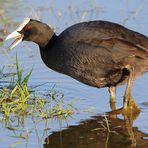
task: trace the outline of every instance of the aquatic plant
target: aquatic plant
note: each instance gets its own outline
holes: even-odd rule
[[[63,116],[65,117],[73,113],[73,111],[74,107],[73,107],[72,103],[65,103],[64,100],[64,94],[61,92],[54,90],[53,89],[48,92],[48,95],[44,96],[46,95],[41,96],[37,94],[33,89],[28,86],[28,82],[30,77],[33,70],[32,68],[24,77],[24,70],[19,65],[18,58],[16,54],[16,71],[12,77],[10,82],[9,85],[0,89],[0,112],[4,119],[9,119],[12,115],[17,117],[22,116],[28,116],[28,115],[40,117],[45,118],[49,118],[57,116]]]

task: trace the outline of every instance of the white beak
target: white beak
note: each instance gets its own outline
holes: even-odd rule
[[[30,20],[30,18],[25,18],[23,22],[18,29],[13,32],[7,36],[5,40],[12,39],[10,38],[15,38],[15,40],[10,46],[11,49],[15,47],[15,46],[21,42],[24,36],[24,35],[19,33],[19,31],[20,31],[27,25]]]
[[[23,35],[22,35],[16,31],[13,32],[7,36],[5,40],[7,40],[11,38],[15,38],[15,41],[10,45],[10,49],[14,48],[14,47],[22,41],[23,37]]]

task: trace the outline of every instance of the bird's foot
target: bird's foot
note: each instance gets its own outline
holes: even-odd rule
[[[123,109],[125,111],[130,111],[139,110],[140,112],[140,109],[134,100],[131,96],[126,96],[126,98],[124,98]]]
[[[108,115],[112,117],[113,116],[118,116],[116,115],[120,114],[128,116],[131,116],[133,120],[138,116],[141,110],[140,109],[136,103],[133,99],[130,99],[130,100],[127,105],[126,105],[121,108],[114,110],[113,110],[109,112],[108,111]]]

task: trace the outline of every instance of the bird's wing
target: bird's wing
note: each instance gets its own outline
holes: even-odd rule
[[[109,38],[105,39],[91,39],[89,43],[87,41],[87,44],[91,44],[89,45],[94,46],[102,49],[103,51],[103,48],[105,53],[111,53],[107,55],[110,56],[111,56],[114,61],[114,62],[118,62],[128,58],[135,57],[144,58],[148,57],[148,49],[145,47],[139,44],[134,43],[122,38]]]
[[[142,58],[143,59],[147,58],[148,60],[148,38],[145,36],[141,34],[128,29],[120,25],[114,23],[103,21],[91,21],[93,22],[88,22],[80,23],[68,28],[62,34],[61,32],[62,48],[66,43],[66,47],[63,49],[68,49],[66,50],[72,49],[70,53],[74,52],[78,52],[78,54],[72,54],[77,56],[82,55],[82,58],[87,58],[91,62],[90,63],[96,60],[97,58],[99,61],[95,63],[104,63],[104,65],[109,63],[119,63],[120,61],[120,65],[123,61],[129,61],[129,59],[134,59],[134,57]]]
[[[128,47],[135,47],[134,49],[138,50],[147,51],[148,53],[148,37],[145,36],[137,32],[131,30],[118,24],[110,22],[104,21],[89,21],[91,22],[86,22],[77,24],[71,27],[70,27],[63,32],[63,35],[65,32],[65,38],[67,35],[67,39],[72,40],[78,42],[84,43],[97,46],[97,45],[100,46],[109,47],[118,46],[118,44],[122,46],[123,44],[123,47],[120,47],[125,49],[122,49],[128,52],[130,51]],[[121,49],[119,48],[118,48],[119,50]]]

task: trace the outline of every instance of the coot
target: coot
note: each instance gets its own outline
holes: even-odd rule
[[[67,75],[85,84],[99,88],[105,87],[109,88],[110,97],[110,101],[113,102],[115,101],[116,89],[117,86],[127,83],[127,86],[125,91],[123,105],[123,109],[127,109],[132,99],[131,94],[132,85],[134,80],[139,76],[148,71],[148,38],[141,34],[134,31],[128,29],[118,24],[106,21],[96,21],[82,22],[74,25],[70,27],[63,31],[60,35],[56,35],[52,29],[46,24],[39,21],[28,18],[26,18],[19,28],[7,36],[6,40],[12,38],[17,39],[12,43],[11,48],[15,47],[19,43],[24,40],[27,41],[32,41],[38,44],[40,49],[41,57],[44,63],[50,68],[56,71]]]

